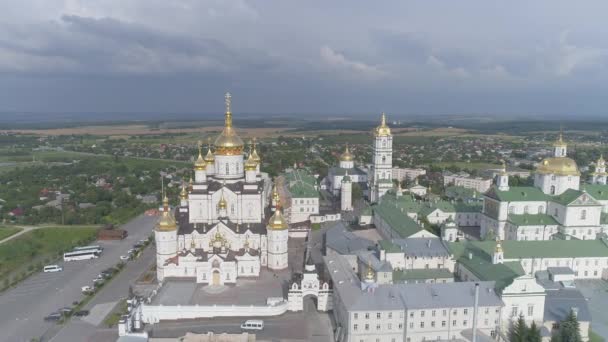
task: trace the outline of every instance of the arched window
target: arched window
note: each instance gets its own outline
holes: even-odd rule
[[[529,210],[529,206],[525,205],[527,206],[524,206],[524,214],[528,214]]]
[[[550,193],[551,195],[555,195],[555,186],[552,185],[550,189]]]
[[[581,220],[585,220],[587,215],[587,211],[583,209],[584,210],[581,210],[580,214],[580,218]]]
[[[544,213],[544,205],[543,207],[542,205],[538,207],[538,214],[540,214]]]
[[[226,169],[226,175],[230,174],[229,173],[229,163],[226,163],[225,167]]]

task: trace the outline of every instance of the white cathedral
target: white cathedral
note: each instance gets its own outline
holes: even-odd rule
[[[164,195],[162,215],[155,229],[155,238],[157,250],[157,279],[161,281],[168,277],[196,279],[197,283],[219,285],[235,283],[239,277],[258,277],[263,266],[275,271],[288,268],[288,226],[276,196],[270,199],[270,180],[267,174],[260,172],[260,158],[253,143],[245,161],[244,144],[232,126],[231,97],[227,92],[226,99],[225,125],[221,134],[215,139],[213,153],[210,145],[207,154],[203,158],[200,143],[198,157],[194,165],[194,179],[187,188],[184,184],[180,195],[180,203],[173,214]]]

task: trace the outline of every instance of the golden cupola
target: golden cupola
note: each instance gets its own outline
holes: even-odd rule
[[[253,161],[255,161],[259,166],[261,162],[261,157],[258,155],[256,147],[256,139],[254,136],[252,144],[252,150],[251,154]]]
[[[180,199],[183,200],[187,200],[188,198],[188,192],[186,187],[185,182],[182,182],[182,185],[180,193]]]
[[[563,132],[560,130],[559,136],[553,144],[554,147],[566,147],[567,145],[565,141],[563,139]]]
[[[195,162],[194,167],[196,171],[202,171],[206,170],[206,168],[207,164],[205,160],[202,156],[202,144],[199,140],[198,147],[198,157],[196,161]]]
[[[390,128],[386,123],[386,117],[385,113],[382,113],[381,118],[381,124],[375,128],[374,133],[375,136],[390,136],[391,132]]]
[[[244,167],[246,171],[256,171],[257,169],[257,165],[258,165],[254,160],[251,153],[250,153],[248,158],[245,163]]]
[[[222,210],[226,210],[227,208],[227,202],[224,196],[223,189],[221,195],[219,202],[218,203],[218,209]]]
[[[566,157],[550,157],[544,159],[537,168],[536,173],[543,174],[553,174],[563,176],[580,176],[580,172],[575,161],[573,159]]]
[[[346,144],[345,151],[341,154],[340,159],[340,161],[353,161],[353,156],[350,151],[349,148],[348,144]]]
[[[208,165],[213,164],[214,164],[215,158],[215,157],[211,149],[211,142],[209,137],[208,140],[208,150],[206,155],[204,158],[205,161]]]
[[[163,202],[163,211],[160,219],[157,225],[157,229],[160,231],[172,231],[177,229],[177,225],[175,220],[170,210],[169,205],[168,199],[166,195],[164,195]]]
[[[373,281],[375,277],[375,274],[371,264],[371,261],[368,261],[367,268],[367,270],[365,280],[369,282],[369,281]]]
[[[225,120],[225,124],[224,128],[222,132],[216,139],[214,143],[216,151],[215,154],[220,155],[237,155],[242,154],[243,150],[244,144],[240,137],[237,134],[233,126],[232,120],[231,105],[231,97],[230,93],[226,93],[225,98],[226,107]]]
[[[288,225],[286,220],[282,214],[282,212],[281,207],[279,202],[277,202],[277,207],[274,213],[271,217],[268,222],[268,228],[272,230],[283,230],[288,228]]]

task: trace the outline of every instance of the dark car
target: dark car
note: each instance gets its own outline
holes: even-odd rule
[[[66,316],[70,315],[73,311],[73,309],[69,307],[63,307],[58,310],[58,314],[59,313]]]
[[[80,311],[76,311],[74,314],[75,317],[81,317],[88,316],[89,314],[89,310],[78,310]]]
[[[57,312],[53,312],[44,318],[45,321],[49,322],[53,321],[57,321],[61,320],[63,316],[61,313]]]

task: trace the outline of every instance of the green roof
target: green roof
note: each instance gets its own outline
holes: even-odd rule
[[[381,249],[384,250],[389,253],[396,253],[403,252],[400,246],[396,244],[389,240],[379,240],[378,243]]]
[[[382,218],[400,237],[405,238],[410,236],[424,229],[416,223],[416,222],[395,206],[394,202],[382,200],[379,204],[374,207],[374,214]]]
[[[470,203],[458,202],[453,205],[457,213],[458,212],[481,212],[483,207],[482,202],[480,202],[474,203],[476,202]]]
[[[315,177],[310,174],[307,170],[301,169],[295,169],[289,171],[285,173],[285,178],[287,179],[289,191],[294,198],[315,198],[319,197],[319,193],[316,187],[316,181]]]
[[[608,185],[596,184],[586,184],[581,187],[583,188],[587,193],[597,200],[608,200]]]
[[[393,271],[393,282],[402,282],[408,280],[438,279],[454,278],[454,274],[447,269],[443,268],[439,269],[423,269],[401,270],[397,270]]]
[[[528,186],[516,187],[512,187],[507,191],[501,191],[495,186],[494,186],[484,194],[488,197],[495,199],[502,202],[527,201],[545,201],[550,198],[539,189],[535,187]]]
[[[583,194],[583,192],[578,190],[571,189],[567,189],[566,191],[559,195],[552,198],[552,201],[563,205],[568,205],[571,203]]]
[[[453,206],[450,202],[444,201],[439,201],[435,202],[425,202],[421,209],[419,213],[424,216],[427,216],[437,209],[439,209],[444,212],[449,213],[454,213],[455,211],[454,204]]]
[[[552,216],[544,214],[525,214],[519,215],[511,214],[508,216],[508,220],[512,223],[517,226],[525,226],[546,225],[557,225],[559,224]]]
[[[501,242],[503,249],[505,259],[536,258],[562,258],[585,257],[608,257],[608,244],[602,240],[560,240],[530,241],[507,240]],[[488,255],[492,255],[496,244],[496,241],[470,241],[466,242],[455,242],[449,243],[449,247],[454,255],[462,255],[466,254],[466,249],[474,249],[483,251]]]

